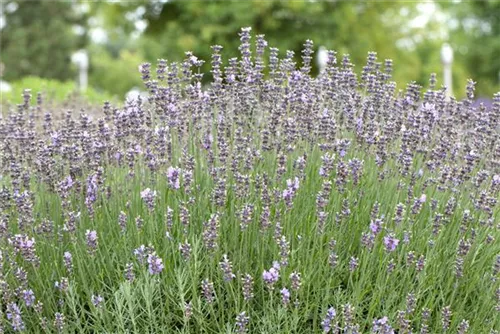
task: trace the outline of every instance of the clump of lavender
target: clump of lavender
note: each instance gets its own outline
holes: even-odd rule
[[[352,181],[354,185],[358,185],[359,183],[360,178],[363,172],[363,168],[364,162],[357,159],[353,159],[349,160],[348,165],[349,166],[352,178]]]
[[[361,241],[362,245],[366,247],[367,249],[371,251],[373,248],[375,243],[375,239],[376,235],[371,232],[365,233],[367,232],[363,232],[361,236]]]
[[[343,304],[342,309],[344,325],[344,332],[352,332],[357,330],[357,326],[359,326],[354,323],[355,314],[355,310],[353,306],[348,303],[344,305]]]
[[[398,203],[396,206],[393,218],[393,220],[396,224],[397,225],[398,225],[402,223],[405,212],[405,205],[402,203]]]
[[[181,203],[180,211],[179,215],[179,219],[183,227],[183,232],[186,236],[188,233],[188,231],[190,219],[191,218],[188,207],[184,204],[186,203]]]
[[[322,161],[322,164],[319,170],[319,175],[323,177],[328,177],[333,169],[334,169],[334,154],[332,153],[326,153],[321,157]]]
[[[427,198],[425,194],[422,194],[421,197],[415,199],[411,210],[411,213],[415,215],[419,213],[422,207],[423,203],[425,203]]]
[[[166,233],[170,233],[172,229],[173,225],[173,210],[169,207],[168,206],[165,215],[165,217]]]
[[[244,309],[265,316],[251,329],[257,332],[284,308],[272,309],[275,296],[288,308],[293,300],[297,309],[284,312],[295,318],[289,330],[308,331],[310,317],[302,312],[325,300],[324,287],[336,286],[335,300],[343,304],[340,327],[331,308],[321,322],[324,332],[372,333],[431,333],[441,326],[444,331],[488,333],[493,325],[488,310],[500,310],[500,256],[496,256],[498,198],[500,193],[499,152],[500,93],[493,96],[492,105],[475,105],[474,81],[468,82],[465,99],[448,97],[444,88],[437,89],[436,75],[432,75],[426,90],[414,82],[401,89],[392,81],[393,61],[381,61],[372,51],[358,75],[349,56],[326,50],[326,67],[316,76],[311,73],[315,44],[307,40],[301,53],[286,51],[284,57],[259,34],[252,44],[251,28],[241,30],[239,57],[223,59],[222,46],[212,46],[212,84],[205,85],[200,67],[204,62],[188,51],[180,62],[159,59],[156,72],[148,62],[139,68],[149,96],[125,101],[122,107],[105,102],[101,115],[69,112],[54,114],[38,99],[33,107],[30,91],[23,92],[23,104],[8,109],[0,119],[0,241],[0,330],[34,332],[37,325],[45,332],[69,331],[82,319],[64,318],[69,298],[104,308],[104,300],[114,303],[117,291],[141,282],[144,274],[152,277],[154,293],[168,286],[178,286],[178,302],[168,298],[158,312],[179,308],[190,331],[199,331],[200,319],[188,324],[200,302],[185,278],[220,272],[221,280],[201,282],[201,299],[206,303],[198,311],[214,313],[205,319],[209,328],[223,332],[213,315],[226,319],[237,316],[227,306],[242,296]],[[359,305],[361,315],[380,306],[380,301],[391,300],[409,287],[419,289],[406,294],[406,305],[397,310],[398,303],[384,304],[386,314],[394,319],[395,330],[383,314],[356,321],[353,305]],[[106,285],[101,295],[79,297],[82,268],[91,270],[84,281],[91,287]],[[359,300],[361,294],[352,292],[361,282],[378,281],[370,300]],[[481,323],[452,318],[451,307],[439,308],[452,302],[455,315],[477,313]],[[249,313],[240,313],[233,330],[247,333]],[[236,273],[229,258],[219,248],[238,253],[238,267],[249,272]],[[429,308],[416,315],[417,296],[423,296]],[[165,273],[164,261],[171,257],[191,260],[170,262],[172,272]],[[71,279],[50,275],[52,264]],[[262,270],[262,260],[278,259],[269,270]],[[485,287],[475,294],[466,293],[479,281]],[[448,267],[437,254],[453,254]],[[99,320],[103,332],[114,326],[105,319]],[[89,268],[82,257],[88,251],[94,261]],[[39,290],[53,280],[59,280],[53,289]],[[205,250],[195,257],[190,243]],[[152,245],[158,245],[166,255],[162,260]],[[307,288],[303,288],[299,268],[307,277]],[[215,290],[221,291],[221,303],[215,304]],[[127,232],[128,219],[138,227]],[[137,321],[137,331],[148,331]],[[136,280],[134,270],[145,271]],[[158,319],[174,319],[157,313]],[[85,239],[77,237],[88,228]],[[241,286],[241,293],[233,293],[236,286]],[[255,274],[263,278],[254,284]],[[392,276],[383,282],[375,278]],[[454,300],[447,300],[454,288]],[[471,297],[485,303],[471,303]],[[455,284],[446,284],[452,275]],[[98,251],[108,259],[97,258]],[[269,293],[254,290],[263,287]]]

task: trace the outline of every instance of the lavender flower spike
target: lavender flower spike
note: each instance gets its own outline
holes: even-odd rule
[[[150,254],[149,253],[147,261],[149,266],[148,269],[149,273],[152,275],[160,274],[162,271],[164,267],[163,262],[162,264],[162,259],[157,256],[155,252],[154,252]]]
[[[330,307],[327,311],[327,312],[324,319],[322,320],[321,324],[324,333],[330,333],[330,332],[333,328],[333,321],[336,315],[336,312],[334,308],[332,307]]]

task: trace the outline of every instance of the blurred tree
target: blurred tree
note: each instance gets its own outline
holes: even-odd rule
[[[451,27],[450,40],[461,61],[465,67],[468,74],[477,84],[476,89],[477,95],[490,96],[500,90],[500,0],[486,0],[482,1],[464,1],[452,3],[439,3],[450,14],[451,20],[450,29]]]
[[[390,2],[352,2],[338,1],[334,2],[301,0],[293,1],[260,1],[256,0],[242,1],[152,1],[145,0],[132,3],[122,2],[99,4],[107,27],[114,27],[115,38],[131,33],[137,20],[146,21],[146,29],[136,43],[136,48],[141,50],[145,59],[152,62],[159,58],[177,61],[183,59],[185,51],[193,51],[195,55],[207,61],[204,70],[209,70],[210,46],[216,44],[224,45],[223,58],[239,56],[238,47],[239,43],[238,34],[241,27],[249,26],[253,28],[252,34],[265,34],[270,46],[278,47],[283,55],[286,50],[293,50],[299,62],[302,46],[306,39],[313,39],[317,48],[321,45],[337,51],[340,57],[348,52],[358,69],[362,68],[368,51],[377,51],[381,62],[386,58],[393,58],[396,63],[395,79],[401,82],[412,80],[426,81],[429,74],[421,75],[422,65],[417,54],[404,47],[398,47],[395,42],[403,38],[409,38],[411,32],[401,29],[417,14],[415,4],[402,1]],[[405,15],[401,14],[404,8]]]
[[[1,30],[0,39],[0,57],[5,66],[4,76],[7,81],[31,75],[62,80],[75,77],[70,65],[72,51],[85,44],[85,36],[75,34],[73,27],[77,24],[84,25],[85,21],[82,16],[76,13],[72,3],[60,1],[40,0],[42,1],[2,1],[4,19],[6,23]]]
[[[89,50],[91,53],[91,70],[89,80],[92,87],[123,97],[131,89],[135,87],[142,88],[142,81],[138,71],[138,65],[144,61],[140,54],[126,49],[119,50],[119,54],[116,58],[104,48],[98,46],[94,46]]]
[[[400,3],[362,2],[356,4],[345,2],[274,1],[254,1],[233,1],[222,4],[218,1],[194,2],[170,1],[159,7],[157,3],[149,5],[144,18],[149,22],[144,36],[160,44],[162,53],[158,56],[169,58],[180,58],[184,51],[190,50],[204,59],[210,59],[210,45],[217,44],[224,45],[226,57],[233,57],[237,55],[239,42],[237,35],[241,27],[251,26],[254,34],[265,33],[269,44],[279,48],[282,55],[287,50],[293,50],[299,60],[302,46],[306,39],[313,39],[317,46],[323,45],[327,48],[337,50],[340,56],[345,53],[349,53],[354,63],[361,67],[368,51],[377,51],[381,60],[398,53],[394,41],[402,37],[400,33],[398,14],[388,20],[383,16],[389,10],[397,14],[401,7],[409,5]]]

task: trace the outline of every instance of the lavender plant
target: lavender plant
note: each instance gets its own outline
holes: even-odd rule
[[[491,107],[473,107],[474,83],[470,81],[464,101],[446,97],[445,88],[436,88],[436,76],[432,74],[428,89],[412,83],[401,89],[391,80],[392,60],[379,61],[372,51],[359,76],[349,57],[329,50],[327,66],[316,78],[310,74],[314,50],[313,41],[305,41],[301,64],[296,64],[293,52],[269,47],[263,35],[256,36],[254,49],[250,27],[240,32],[240,56],[223,60],[221,45],[212,46],[212,84],[203,87],[199,68],[203,62],[189,51],[181,63],[159,59],[156,71],[151,63],[139,66],[149,97],[126,101],[122,108],[105,103],[101,115],[94,118],[81,111],[49,110],[41,100],[34,103],[28,90],[23,95],[23,103],[0,119],[0,328],[5,332],[122,333],[274,332],[279,333],[497,333],[500,329],[500,223],[500,92]]]

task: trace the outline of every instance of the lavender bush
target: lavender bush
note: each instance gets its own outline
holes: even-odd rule
[[[40,99],[34,107],[27,91],[23,103],[1,120],[0,255],[0,327],[3,332],[50,333],[248,333],[498,333],[500,329],[500,253],[499,234],[500,152],[500,94],[495,95],[492,107],[474,106],[474,82],[469,82],[466,100],[447,99],[444,88],[436,88],[434,75],[427,90],[412,82],[402,91],[391,80],[392,61],[378,62],[376,53],[370,53],[359,77],[346,54],[340,58],[331,50],[326,69],[315,78],[310,73],[314,42],[306,41],[299,66],[290,50],[281,58],[277,49],[268,46],[263,35],[256,36],[255,53],[249,27],[241,30],[241,56],[222,61],[221,46],[212,46],[212,84],[203,88],[198,68],[204,63],[189,51],[181,64],[160,59],[157,73],[150,63],[139,67],[150,98],[126,102],[122,109],[106,103],[99,119],[69,111],[58,121]]]

